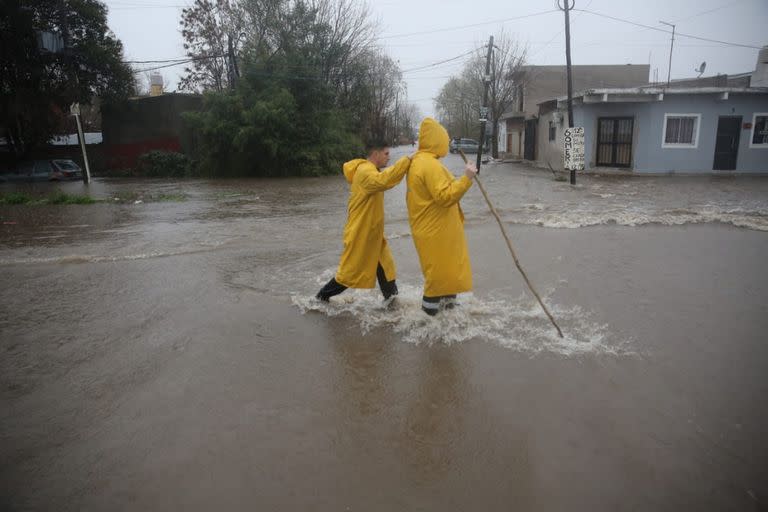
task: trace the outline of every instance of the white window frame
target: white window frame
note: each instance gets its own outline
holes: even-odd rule
[[[698,147],[700,129],[701,115],[700,113],[665,113],[663,127],[661,136],[662,148],[671,149],[697,149]],[[696,118],[694,131],[695,135],[693,144],[681,143],[666,143],[667,120],[671,117],[689,117]]]
[[[753,143],[756,126],[756,118],[759,116],[763,116],[768,117],[768,113],[764,112],[760,113],[761,112],[757,112],[753,114],[752,125],[752,129],[750,130],[749,147],[752,149],[768,149],[768,144],[755,144]]]

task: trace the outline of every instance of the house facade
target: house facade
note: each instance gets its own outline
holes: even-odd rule
[[[501,117],[497,134],[500,154],[505,158],[535,160],[538,135],[538,103],[561,96],[566,90],[566,66],[531,66],[522,66],[515,79],[519,84],[515,94],[516,100],[514,107]],[[647,84],[650,69],[650,65],[627,65],[572,65],[572,78],[574,90],[582,90],[595,87],[620,87],[637,86]]]
[[[667,87],[647,86],[628,88],[594,88],[575,93],[573,102],[574,126],[585,127],[585,170],[598,171],[615,169],[642,174],[684,173],[688,174],[727,173],[768,174],[768,46],[760,51],[755,71],[729,77],[724,75],[713,77],[675,81]],[[567,98],[562,96],[539,103],[537,130],[543,135],[537,139],[537,165],[563,170],[563,132],[568,125]]]
[[[574,102],[574,125],[585,128],[585,170],[621,169],[641,173],[708,173],[714,171],[735,171],[745,173],[768,173],[768,88],[709,88],[675,89],[643,88],[639,89],[596,89],[579,94]],[[567,113],[562,114],[563,123],[559,123],[560,114],[566,107],[565,100],[559,99],[556,109],[540,116],[540,124],[547,123],[548,132],[552,126],[555,136],[541,142],[541,163],[562,170],[562,134],[567,124]]]

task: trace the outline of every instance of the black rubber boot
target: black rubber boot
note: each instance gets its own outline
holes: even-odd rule
[[[423,295],[422,309],[425,313],[431,316],[437,315],[441,310],[448,309],[453,309],[456,305],[456,295],[445,295],[447,296],[428,297]]]
[[[347,289],[347,287],[340,284],[333,278],[317,293],[316,298],[324,302],[328,302],[331,297],[337,295],[341,293]]]

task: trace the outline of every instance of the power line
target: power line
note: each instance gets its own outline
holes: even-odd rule
[[[609,19],[621,22],[664,33],[670,34],[673,32],[657,27],[651,26],[625,19],[608,15],[585,9],[574,9],[575,11],[582,12]],[[757,49],[761,49],[762,47],[718,40],[676,32],[677,37],[683,37],[726,45],[730,46]]]
[[[145,60],[143,61],[139,60],[123,61],[123,63],[128,64],[146,64],[167,63],[178,62],[197,59],[198,58],[184,57],[179,58],[159,60]],[[212,57],[198,57],[203,59],[206,58],[214,58]]]
[[[735,0],[728,3],[715,8],[700,12],[683,18],[679,18],[671,22],[676,24],[681,22],[690,20],[709,13],[717,11],[735,4],[742,2],[746,0]],[[647,27],[640,30],[631,32],[630,34],[638,34],[644,32],[649,29],[656,28],[654,27]],[[585,7],[588,9],[589,6]]]
[[[224,53],[223,54],[215,55],[192,57],[185,57],[174,59],[153,60],[141,61],[122,61],[126,64],[164,64],[162,65],[136,70],[134,70],[134,73],[138,73],[173,67],[201,60],[205,60],[225,57]]]
[[[195,60],[190,59],[190,60],[178,62],[172,64],[168,64],[149,68],[139,69],[132,71],[135,73],[139,73],[161,69],[178,66],[180,65],[187,64]]]
[[[548,10],[526,15],[503,19],[489,21],[472,24],[467,24],[426,31],[389,35],[376,38],[380,40],[429,34],[441,32],[457,30],[474,27],[495,24],[502,24],[510,21],[514,21],[533,17],[555,12],[559,12],[556,10]]]
[[[454,61],[469,55],[478,51],[480,49],[474,49],[460,55],[447,59],[441,61],[426,65],[405,70],[402,71],[403,74],[431,68],[447,63]]]
[[[134,7],[141,8],[163,8],[170,7],[174,8],[179,7],[191,7],[188,5],[173,4],[157,3],[150,3],[131,1],[112,1],[108,0],[104,2],[107,7],[112,8],[130,8]]]
[[[564,31],[564,29],[560,29],[555,35],[540,48],[527,57],[532,57],[537,54],[542,52],[544,50],[561,35]],[[588,4],[587,3],[587,8],[592,4],[593,0],[590,0]],[[576,16],[575,15],[572,21],[575,21]]]
[[[745,0],[735,0],[728,3],[715,8],[700,12],[696,14],[687,17],[674,20],[674,23],[678,23],[683,21],[687,21],[703,15],[711,13],[725,8],[735,4],[743,2]]]

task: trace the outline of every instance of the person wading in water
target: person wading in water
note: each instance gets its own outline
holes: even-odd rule
[[[472,290],[472,275],[464,229],[464,217],[459,201],[471,186],[478,169],[471,163],[466,164],[463,177],[455,178],[439,160],[449,152],[449,137],[444,127],[431,118],[425,118],[420,127],[418,152],[413,155],[407,178],[407,205],[413,240],[418,254],[425,282],[423,295],[422,310],[433,317],[443,308],[454,307],[456,294]]]
[[[350,186],[350,194],[348,202],[348,214],[343,236],[344,247],[336,275],[315,295],[319,300],[325,301],[349,288],[374,288],[377,279],[385,301],[397,295],[396,270],[394,260],[384,235],[384,191],[396,186],[403,178],[410,166],[410,158],[406,156],[399,159],[394,166],[382,169],[388,163],[390,150],[388,145],[382,141],[373,141],[366,146],[367,159],[356,159],[346,162],[343,166],[344,175]]]

